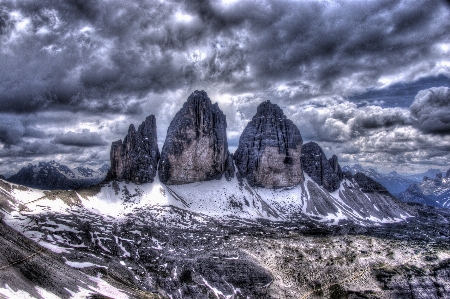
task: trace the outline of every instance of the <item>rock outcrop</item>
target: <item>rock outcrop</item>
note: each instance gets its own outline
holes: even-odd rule
[[[154,115],[149,115],[136,131],[133,124],[130,125],[128,132],[123,142],[120,140],[112,143],[110,152],[111,166],[107,176],[107,180],[125,180],[140,184],[148,182],[153,182],[157,169],[157,165],[160,155],[157,143],[156,122]]]
[[[234,179],[235,171],[235,167],[233,159],[233,154],[232,154],[228,152],[228,154],[225,167],[225,176],[228,181],[230,181],[233,177]]]
[[[227,168],[228,148],[226,133],[226,117],[220,109],[217,103],[213,104],[207,95],[205,91],[194,91],[189,97],[187,101],[182,108],[175,116],[168,129],[166,139],[161,154],[161,158],[159,164],[159,177],[162,182],[169,185],[190,183],[215,179],[220,179]]]
[[[338,177],[340,181],[342,181],[344,177],[344,175],[340,166],[338,162],[338,157],[335,155],[333,155],[332,158],[331,158],[328,160],[333,170],[336,174]]]
[[[310,142],[303,145],[302,150],[302,155],[301,157],[303,170],[318,184],[323,186],[327,191],[332,192],[338,189],[342,180],[343,175],[335,155],[328,161],[321,147],[317,143],[313,142]]]
[[[354,175],[355,182],[356,181],[360,187],[362,192],[367,193],[369,193],[390,194],[388,190],[379,183],[362,173],[359,172]]]
[[[291,120],[287,119],[282,110],[279,106],[268,101],[259,105],[257,109],[257,113],[247,125],[239,140],[239,145],[234,156],[237,168],[241,176],[246,178],[250,185],[271,188],[296,186],[304,181],[301,164],[302,138],[299,130]]]

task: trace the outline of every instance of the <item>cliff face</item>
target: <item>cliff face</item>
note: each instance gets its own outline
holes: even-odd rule
[[[302,152],[302,161],[303,169],[315,182],[324,187],[327,191],[332,192],[338,189],[343,178],[342,172],[338,163],[337,156],[333,155],[333,157],[328,161],[322,149],[318,144],[313,142],[310,142],[303,145]]]
[[[165,142],[163,147],[159,164],[159,177],[162,182],[166,184],[183,184],[221,178],[224,172],[232,166],[227,165],[228,151],[226,132],[227,125],[225,116],[219,108],[217,103],[212,104],[205,91],[194,91],[189,97],[187,101],[176,115],[169,126]]]
[[[136,132],[134,125],[130,125],[128,133],[124,139],[124,141],[120,140],[112,143],[110,152],[111,166],[107,176],[107,180],[113,179],[131,181],[140,184],[140,183],[153,182],[157,169],[157,165],[160,155],[157,143],[156,120],[154,115],[150,115],[146,119],[139,127]]]
[[[301,164],[302,137],[298,129],[291,120],[287,119],[280,107],[267,101],[259,105],[256,115],[252,119],[247,125],[239,140],[239,146],[235,153],[235,159],[237,168],[241,176],[246,177],[250,185],[270,188],[294,186],[304,181]]]

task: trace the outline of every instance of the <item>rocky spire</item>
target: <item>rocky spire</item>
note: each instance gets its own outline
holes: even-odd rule
[[[131,181],[137,183],[153,182],[157,169],[157,164],[160,156],[157,144],[156,119],[154,115],[149,115],[136,131],[133,124],[130,125],[128,132],[123,142],[120,140],[112,143],[110,152],[111,166],[107,176],[107,180],[113,179]]]
[[[303,169],[315,182],[324,187],[328,191],[332,192],[338,189],[343,176],[341,170],[339,175],[340,167],[337,162],[337,157],[333,156],[330,161],[326,159],[324,152],[318,144],[314,142],[310,142],[303,145],[302,150],[302,163]]]
[[[168,184],[182,184],[221,178],[226,169],[232,167],[226,163],[229,155],[226,133],[226,129],[227,125],[225,116],[219,108],[217,103],[213,104],[207,95],[205,91],[194,91],[189,97],[187,101],[173,119],[168,129],[166,139],[163,147],[159,164],[159,177],[162,182]]]
[[[239,145],[234,156],[237,168],[241,176],[246,177],[250,185],[261,186],[271,188],[293,186],[304,181],[301,165],[301,158],[302,138],[298,129],[291,120],[287,119],[283,112],[279,106],[268,101],[260,104],[257,109],[257,113],[247,125],[239,140]]]
[[[332,158],[331,158],[328,160],[333,170],[337,175],[340,181],[342,181],[344,176],[341,168],[338,162],[338,157],[335,155],[333,155]]]

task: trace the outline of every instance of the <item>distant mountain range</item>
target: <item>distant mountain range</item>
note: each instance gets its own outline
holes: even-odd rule
[[[401,194],[398,198],[403,201],[410,202],[414,202],[429,205],[431,206],[449,208],[450,206],[450,168],[444,177],[441,173],[436,174],[435,178],[431,178],[426,176],[423,178],[422,182],[418,183],[414,183],[410,185],[406,191]]]
[[[363,168],[360,164],[356,164],[352,166],[344,166],[342,169],[343,172],[350,171],[353,175],[358,172],[363,173],[376,181],[382,185],[392,194],[397,197],[399,197],[401,193],[405,192],[412,184],[416,183],[421,182],[424,177],[433,177],[443,172],[437,169],[430,169],[423,173],[414,174],[408,175],[402,175],[394,171],[387,174],[380,173],[376,169],[370,168]]]
[[[373,179],[384,187],[392,194],[401,201],[418,203],[432,206],[450,208],[450,169],[445,173],[438,169],[430,169],[423,173],[408,175],[401,175],[394,171],[387,174],[380,173],[376,170],[372,168],[366,169],[359,164],[356,164],[352,166],[343,166],[343,172],[349,171],[353,174],[360,172]]]
[[[61,189],[78,189],[97,184],[104,180],[109,169],[109,166],[105,164],[96,170],[85,167],[77,167],[73,169],[53,161],[49,162],[41,162],[37,165],[29,164],[18,172],[7,179],[10,182],[33,188],[52,190]]]

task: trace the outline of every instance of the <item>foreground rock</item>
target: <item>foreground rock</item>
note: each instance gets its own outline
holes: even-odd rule
[[[299,184],[304,181],[301,164],[302,138],[298,129],[291,120],[287,119],[280,107],[267,101],[259,105],[257,112],[253,119],[249,122],[240,138],[239,146],[235,154],[236,165],[241,176],[245,177],[251,186],[261,186],[269,188],[294,186]]]
[[[137,132],[133,124],[130,125],[128,133],[124,139],[124,141],[120,140],[112,143],[110,152],[111,166],[107,176],[107,180],[113,179],[131,181],[140,184],[140,183],[153,182],[157,169],[157,165],[160,155],[157,144],[156,121],[154,115],[150,115],[146,119],[139,127]]]
[[[162,151],[159,166],[159,177],[162,182],[166,184],[183,184],[214,179],[220,179],[227,168],[226,162],[229,154],[226,133],[226,117],[219,108],[217,103],[213,104],[207,95],[205,91],[196,91],[189,96],[187,101],[179,112],[175,116],[168,129],[167,136]]]
[[[302,146],[302,160],[303,170],[317,183],[323,187],[330,192],[332,192],[339,189],[340,183],[342,181],[343,175],[335,155],[328,161],[321,147],[317,143],[313,142],[309,142]]]

